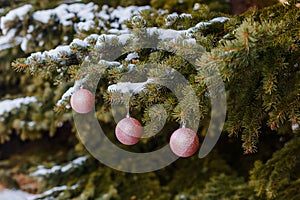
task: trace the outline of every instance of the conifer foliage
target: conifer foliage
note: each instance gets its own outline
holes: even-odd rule
[[[206,1],[202,4],[195,1],[121,1],[114,6],[111,1],[101,1],[61,4],[55,1],[52,8],[36,3],[11,5],[0,10],[1,28],[0,43],[1,69],[0,85],[4,90],[0,92],[0,143],[7,143],[15,133],[23,140],[34,140],[59,134],[62,128],[67,127],[70,137],[76,138],[76,129],[73,121],[70,99],[74,92],[90,84],[91,77],[100,77],[95,96],[96,117],[105,128],[107,136],[118,145],[113,131],[115,126],[111,107],[123,105],[128,81],[136,84],[127,110],[146,127],[144,131],[148,138],[143,138],[133,147],[121,147],[139,152],[152,151],[168,143],[171,133],[175,131],[183,121],[192,127],[199,123],[198,135],[201,143],[208,129],[213,95],[220,92],[220,87],[212,82],[213,87],[208,89],[207,80],[215,80],[212,72],[218,71],[225,85],[227,101],[226,121],[220,140],[214,149],[207,157],[200,159],[196,156],[179,160],[165,169],[144,174],[130,174],[119,172],[104,166],[89,155],[78,139],[66,159],[54,154],[51,161],[43,161],[20,167],[33,179],[42,180],[37,194],[31,195],[33,199],[172,199],[180,200],[195,199],[213,200],[218,199],[291,199],[296,200],[300,198],[300,156],[300,49],[300,2],[288,1],[258,10],[253,8],[240,15],[229,15],[229,4],[224,1]],[[180,73],[187,79],[199,101],[193,103],[189,88],[175,83],[175,88],[188,95],[181,101],[162,83],[155,80],[165,80],[167,71],[171,74],[170,67]],[[144,40],[152,44],[164,41],[169,51],[142,47],[148,45]],[[200,48],[201,55],[194,58],[195,43]],[[11,165],[0,162],[2,167],[9,169]],[[196,113],[201,123],[190,116]],[[185,58],[195,59],[195,63],[190,63]],[[136,190],[132,186],[143,187]],[[200,108],[193,110],[194,105]]]

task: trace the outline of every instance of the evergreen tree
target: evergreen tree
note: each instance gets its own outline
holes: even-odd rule
[[[229,14],[229,4],[223,1],[140,1],[138,6],[127,6],[137,1],[101,1],[61,4],[56,0],[49,5],[34,1],[29,4],[11,1],[3,1],[4,9],[0,9],[1,21],[0,51],[2,76],[0,80],[1,88],[0,115],[0,142],[7,144],[16,133],[22,140],[40,140],[49,136],[53,137],[67,132],[69,146],[62,151],[35,152],[31,156],[0,162],[0,185],[6,184],[36,193],[31,198],[42,199],[212,199],[300,199],[299,153],[300,149],[299,133],[300,107],[300,60],[299,41],[300,13],[298,1],[288,1],[258,10],[254,8],[235,16]],[[225,87],[227,99],[227,109],[225,125],[217,145],[206,157],[199,159],[196,155],[186,159],[181,158],[171,165],[157,171],[140,174],[133,174],[117,171],[101,164],[87,152],[81,141],[86,139],[77,135],[70,102],[71,95],[83,86],[90,88],[101,77],[95,92],[95,114],[108,138],[116,145],[127,150],[143,153],[156,150],[169,142],[170,135],[184,122],[190,127],[199,127],[197,133],[202,143],[208,129],[212,115],[211,101],[220,91],[221,86],[216,83],[215,71],[219,72]],[[133,147],[120,145],[114,135],[115,123],[113,119],[112,106],[125,116],[124,103],[127,97],[123,86],[129,87],[128,82],[138,83],[142,87],[135,88],[128,107],[130,114],[141,121],[145,127],[145,134],[150,136],[160,131],[158,135],[143,139]],[[163,86],[168,84],[166,78],[173,73],[170,67],[182,74],[192,87],[193,91],[179,83],[172,83],[177,91],[182,91],[186,98],[178,99],[172,90]],[[26,183],[34,183],[34,191],[24,188],[20,180],[20,174],[27,178]],[[160,45],[166,50],[142,47],[155,44]],[[194,102],[191,93],[195,93],[200,102]],[[85,126],[90,133],[91,124],[86,120]],[[201,52],[201,56],[194,57],[196,50]],[[194,117],[194,113],[200,118],[200,123]],[[91,144],[98,145],[96,138]],[[164,36],[162,30],[169,30]],[[193,109],[196,105],[200,110]]]

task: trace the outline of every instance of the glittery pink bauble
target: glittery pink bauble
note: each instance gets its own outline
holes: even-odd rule
[[[70,101],[72,109],[78,113],[83,114],[87,113],[91,111],[94,105],[95,101],[94,95],[88,90],[86,89],[80,89],[78,90],[72,94]]]
[[[115,132],[117,138],[122,144],[129,145],[133,145],[137,143],[140,139],[142,134],[142,126],[139,121],[133,118],[129,117],[127,118],[125,118],[118,122],[118,123],[116,127]]]
[[[197,150],[199,146],[199,139],[196,133],[192,130],[188,128],[179,128],[171,135],[170,142],[170,147],[174,154],[175,154],[180,157],[188,157],[193,155]]]

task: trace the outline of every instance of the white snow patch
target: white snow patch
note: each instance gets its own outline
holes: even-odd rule
[[[19,98],[11,100],[6,100],[0,101],[0,115],[3,115],[4,113],[12,111],[14,109],[20,108],[23,105],[27,105],[33,102],[37,102],[37,101],[36,97],[25,97],[23,98]]]
[[[193,18],[191,14],[183,13],[180,15],[180,18]]]
[[[98,6],[92,3],[87,4],[75,3],[76,4],[71,4],[69,5],[65,4],[61,4],[61,5],[53,9],[36,11],[33,15],[33,17],[35,20],[40,22],[46,24],[48,23],[50,19],[56,16],[59,20],[59,22],[65,26],[69,26],[73,24],[72,20],[76,15],[82,21],[89,21],[94,19],[95,17],[95,11],[97,10]]]
[[[83,40],[77,38],[75,39],[74,39],[70,45],[71,46],[76,45],[84,48],[87,47],[87,43]]]
[[[23,20],[24,16],[32,9],[32,5],[28,4],[25,5],[20,7],[19,7],[8,12],[5,16],[1,17],[1,21],[0,28],[2,29],[2,33],[5,35],[8,31],[8,27],[6,27],[7,22],[12,21],[14,21],[17,17],[19,20]]]
[[[123,45],[124,45],[128,42],[127,41],[131,39],[133,35],[131,34],[126,33],[128,34],[123,34],[118,36],[119,40],[122,44]]]
[[[32,33],[34,30],[34,26],[33,25],[29,25],[27,32],[28,33]]]
[[[30,174],[32,176],[44,176],[58,172],[62,172],[64,173],[71,169],[71,168],[81,166],[87,159],[86,155],[75,159],[68,164],[62,167],[63,166],[60,166],[56,165],[49,169],[45,168],[46,167],[42,165],[38,166],[36,171]]]
[[[30,121],[31,122],[27,122],[27,125],[30,127],[32,127],[36,125],[36,122]]]
[[[95,27],[95,22],[93,21],[88,21],[86,22],[79,22],[77,25],[77,26],[80,31],[89,31]]]
[[[298,130],[300,130],[299,124],[297,123],[293,123],[292,125],[292,129],[293,131]]]
[[[97,40],[99,36],[98,34],[92,34],[88,36],[84,39],[84,40],[85,43],[89,44],[91,40],[92,41],[97,41]]]
[[[219,22],[224,23],[226,21],[230,20],[230,18],[226,17],[218,17],[214,18],[208,22],[212,23]]]
[[[61,168],[61,171],[64,172],[65,172],[69,170],[73,167],[76,166],[74,167],[82,165],[87,159],[87,157],[80,157],[78,158],[77,158],[67,165]]]
[[[3,200],[28,200],[33,198],[35,196],[33,195],[28,193],[20,190],[15,190],[5,189],[0,191],[0,199]]]
[[[55,192],[60,192],[68,190],[75,190],[78,186],[79,185],[75,185],[68,187],[70,186],[60,186],[54,187],[51,189],[46,191],[41,194],[34,195],[30,196],[26,199],[23,200],[32,200],[39,199],[44,197],[49,196]],[[45,199],[49,199],[51,198],[47,198]]]
[[[179,31],[171,29],[160,29],[156,27],[153,27],[148,29],[148,33],[152,35],[153,34],[155,33],[158,34],[158,38],[163,41],[171,40],[176,39],[174,40],[184,37],[186,34],[187,36],[187,31],[183,30],[179,30]]]
[[[107,9],[108,11],[109,6],[108,8],[108,5],[104,5],[103,4],[102,9],[98,14],[99,18],[103,19],[107,21],[110,19],[110,14],[109,16]]]
[[[18,45],[22,42],[22,37],[21,37],[16,36],[15,38],[16,33],[16,29],[12,29],[10,30],[5,34],[7,35],[0,36],[0,51],[11,48]]]
[[[112,61],[100,60],[98,63],[99,65],[107,67],[120,66],[121,64],[121,63],[116,61]]]
[[[32,35],[31,34],[27,34],[25,38],[24,36],[22,43],[21,44],[21,48],[25,53],[27,50],[28,41],[32,38]]]
[[[118,40],[118,36],[113,34],[108,34],[110,35],[104,34],[103,34],[99,36],[95,46],[97,47],[95,48],[101,48],[103,47],[103,43],[105,42],[108,43],[112,43],[113,40]]]
[[[42,62],[47,59],[60,60],[60,56],[63,55],[69,55],[71,54],[71,50],[69,45],[62,45],[60,46],[59,46],[54,49],[48,51],[40,52],[33,53],[26,59],[25,63],[28,64],[33,64]],[[33,68],[32,70],[34,70]]]
[[[124,7],[119,6],[109,15],[113,18],[117,18],[120,20],[117,22],[122,23],[128,19],[135,14],[137,14],[143,10],[148,10],[152,8],[149,6],[139,6],[141,7],[136,6],[132,6]]]
[[[33,17],[35,20],[45,24],[48,23],[52,15],[53,17],[54,15],[54,14],[53,10],[43,10],[39,11],[36,11],[33,15]]]
[[[117,91],[124,94],[132,93],[133,94],[137,94],[141,92],[145,89],[146,85],[154,82],[154,79],[150,78],[148,78],[147,81],[143,82],[136,83],[128,82],[123,82],[111,85],[108,87],[108,91],[111,92]]]
[[[62,45],[60,46],[59,46],[52,50],[44,52],[44,53],[46,56],[50,56],[50,57],[58,59],[58,58],[61,54],[65,54],[69,55],[71,54],[71,50],[69,46],[67,45]]]
[[[173,14],[170,14],[165,18],[166,26],[170,26],[178,19],[179,15],[176,13],[171,13]]]
[[[129,53],[125,59],[127,61],[131,61],[133,59],[138,59],[139,57],[138,53],[134,52],[135,53]]]
[[[195,3],[193,9],[194,10],[199,10],[201,6],[200,3]]]
[[[230,18],[224,17],[218,17],[214,18],[207,22],[200,22],[193,27],[188,29],[186,32],[188,33],[192,33],[197,31],[202,28],[210,25],[217,22],[223,23],[228,20],[230,20]]]

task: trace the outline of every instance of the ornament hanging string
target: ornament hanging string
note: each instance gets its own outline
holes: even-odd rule
[[[181,112],[181,128],[186,128],[186,123],[185,119],[184,114],[185,113]]]
[[[126,118],[130,118],[130,93],[125,93],[123,97],[124,102],[126,110]]]

